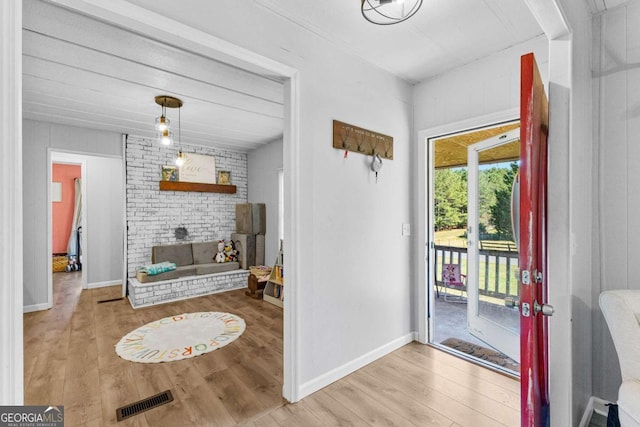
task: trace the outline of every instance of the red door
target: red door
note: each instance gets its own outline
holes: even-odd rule
[[[546,247],[547,183],[547,146],[548,124],[548,103],[533,53],[521,57],[521,129],[520,141],[521,157],[520,180],[519,257],[520,275],[520,310],[521,332],[520,344],[521,366],[521,426],[534,427],[549,425],[548,356],[548,322],[546,316],[552,314],[552,307],[545,305],[547,300],[547,251]]]

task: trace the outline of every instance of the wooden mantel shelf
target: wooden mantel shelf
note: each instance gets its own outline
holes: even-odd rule
[[[220,193],[235,194],[237,190],[236,185],[228,185],[212,184],[188,182],[172,181],[159,181],[159,187],[161,191],[181,191],[204,192],[213,192]]]

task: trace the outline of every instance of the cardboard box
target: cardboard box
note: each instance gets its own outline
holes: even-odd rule
[[[260,234],[256,235],[256,253],[255,257],[256,265],[265,265],[265,235],[263,234]]]
[[[231,237],[239,253],[239,260],[240,268],[243,269],[248,270],[250,266],[256,265],[256,237],[254,234],[232,233]]]
[[[245,203],[236,205],[236,232],[243,234],[266,234],[266,205],[263,203]]]

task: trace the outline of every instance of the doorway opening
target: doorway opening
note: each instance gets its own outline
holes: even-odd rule
[[[427,205],[429,253],[428,259],[429,343],[460,356],[515,376],[519,375],[519,312],[511,303],[519,298],[516,274],[518,266],[518,252],[512,220],[516,210],[511,208],[517,200],[516,182],[519,166],[519,120],[513,120],[481,127],[428,138],[428,167],[430,200]]]
[[[55,300],[53,289],[54,284],[71,281],[79,284],[82,289],[87,287],[87,276],[86,271],[83,267],[86,261],[85,251],[86,243],[83,232],[86,228],[86,160],[82,156],[52,151],[50,155],[50,179],[51,191],[49,209],[49,244],[51,259],[51,266],[49,270],[49,306],[51,307],[61,302]]]

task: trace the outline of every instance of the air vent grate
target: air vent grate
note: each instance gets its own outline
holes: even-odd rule
[[[118,301],[125,299],[122,297],[118,297],[120,298],[114,298],[110,299],[102,300],[97,301],[97,304],[99,304]]]
[[[116,411],[117,421],[121,421],[141,413],[173,401],[173,397],[170,390],[166,390],[166,391],[150,397],[117,409]]]

